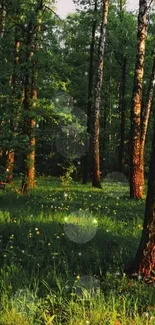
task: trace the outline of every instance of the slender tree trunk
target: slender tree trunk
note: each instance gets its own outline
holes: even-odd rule
[[[31,106],[31,74],[30,67],[32,64],[31,60],[34,54],[32,48],[32,40],[34,31],[33,30],[33,26],[31,22],[30,22],[28,26],[27,32],[26,49],[26,69],[25,73],[24,90],[24,99],[23,103],[24,109],[24,126],[23,128],[24,136],[28,139],[28,143],[26,144],[26,148],[24,148],[23,161],[23,171],[22,188],[22,192],[23,194],[27,194],[29,188],[31,183],[33,183],[33,179],[31,182],[31,174],[34,175],[31,172],[34,166],[32,165],[34,164],[33,155],[34,148],[32,147],[33,141],[31,141],[31,136],[32,130],[30,114]],[[32,156],[32,161],[29,157],[31,158],[31,154]]]
[[[4,1],[6,0],[2,1],[0,11],[0,37],[3,37],[4,33],[5,22],[6,12],[6,1]]]
[[[4,35],[5,22],[6,12],[5,0],[3,2],[2,0],[0,11],[0,40],[2,40]],[[4,160],[5,154],[5,149],[4,151],[1,147],[0,150],[0,159],[1,165],[5,165],[4,162],[5,158]],[[2,123],[2,122],[0,119],[0,128]],[[0,44],[2,47],[3,45],[4,44]]]
[[[122,71],[121,89],[120,100],[120,105],[121,117],[120,134],[121,138],[120,139],[119,156],[119,171],[122,173],[124,170],[124,155],[125,137],[125,119],[126,101],[126,97],[125,99],[126,91],[126,75],[127,61],[126,57],[123,58]]]
[[[89,74],[88,93],[88,97],[87,116],[87,132],[89,136],[90,134],[90,142],[88,150],[85,155],[84,160],[84,165],[83,180],[83,184],[86,184],[88,181],[88,175],[91,169],[90,167],[91,163],[90,161],[91,159],[91,154],[90,156],[91,150],[91,129],[92,119],[91,114],[93,98],[93,81],[94,65],[94,61],[95,41],[95,35],[97,22],[96,18],[97,10],[97,0],[95,0],[94,9],[93,19],[92,32],[91,42],[90,49],[90,55],[89,70]]]
[[[29,129],[29,148],[27,156],[28,165],[27,172],[27,179],[28,183],[26,189],[27,187],[27,191],[29,186],[29,188],[34,188],[35,184],[35,131],[36,121],[33,119],[30,120]]]
[[[35,119],[31,119],[30,122],[30,131],[29,148],[28,161],[32,162],[31,163],[31,165],[29,165],[28,173],[29,185],[30,188],[34,188],[35,184],[35,143],[36,145],[35,132],[36,123]],[[38,98],[36,85],[37,81],[37,72],[35,66],[34,67],[32,78],[31,91],[32,109],[33,110],[35,110],[36,109],[37,99]]]
[[[143,186],[142,188],[143,183],[141,170],[142,168],[140,158],[141,134],[141,115],[142,93],[143,78],[144,70],[144,64],[145,48],[147,33],[147,19],[146,15],[147,11],[147,0],[140,0],[139,3],[138,27],[137,38],[137,53],[135,69],[134,83],[133,90],[133,94],[131,112],[131,151],[130,174],[130,198],[143,198]]]
[[[102,156],[103,161],[101,163],[101,170],[105,170],[105,154],[107,149],[108,139],[108,135],[107,124],[108,118],[107,114],[108,116],[109,104],[109,93],[106,92],[105,95],[104,107],[103,118],[103,144],[102,148],[103,154],[103,158]]]
[[[14,54],[14,58],[13,71],[11,80],[12,96],[11,108],[10,121],[10,126],[11,136],[14,137],[14,134],[16,130],[18,122],[17,121],[18,110],[17,103],[18,96],[17,93],[19,93],[19,70],[18,72],[19,66],[19,55],[21,43],[20,42],[17,28],[15,28],[15,37]],[[13,179],[13,175],[14,161],[15,157],[14,148],[12,148],[8,150],[6,161],[6,170],[7,178],[8,182],[11,182]]]
[[[12,182],[13,178],[13,174],[14,162],[15,154],[13,149],[13,151],[9,150],[9,152],[7,154],[6,169],[7,179],[8,183]]]
[[[32,111],[35,111],[37,99],[37,70],[36,63],[37,63],[35,59],[33,59],[34,56],[38,50],[38,39],[41,27],[41,19],[39,13],[42,9],[42,0],[40,4],[36,10],[37,25],[35,26],[31,23],[29,23],[27,37],[27,60],[26,58],[27,66],[27,70],[25,75],[25,79],[24,108],[25,115],[24,124],[24,133],[28,139],[28,146],[23,157],[23,172],[22,189],[22,193],[25,194],[27,193],[29,188],[33,188],[35,185],[35,129],[36,123],[35,118],[32,118]],[[31,72],[28,66],[32,61],[33,60],[33,64]]]
[[[101,92],[103,76],[103,58],[105,46],[106,36],[107,21],[109,4],[109,0],[104,0],[103,3],[103,15],[102,19],[100,36],[99,45],[98,61],[97,72],[97,76],[95,89],[94,98],[94,105],[92,113],[93,121],[92,119],[93,124],[92,129],[92,147],[93,173],[92,186],[101,188],[100,167],[100,163],[99,142],[99,128],[100,112]]]
[[[155,81],[155,57],[154,55],[153,62],[152,71],[150,80],[149,85],[147,97],[146,108],[145,107],[144,117],[142,121],[141,133],[141,137],[140,156],[140,160],[141,172],[142,186],[144,192],[145,184],[144,165],[144,155],[146,138],[148,126],[150,114],[153,98],[154,93]]]

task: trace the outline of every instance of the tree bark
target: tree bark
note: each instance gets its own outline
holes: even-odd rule
[[[0,38],[3,39],[4,33],[5,24],[6,10],[5,1],[6,0],[2,1],[0,11]],[[5,149],[4,151],[1,147],[0,149],[0,159],[1,165],[5,165],[5,163],[3,163],[5,160]],[[0,122],[0,126],[1,128],[2,121],[1,119]],[[1,46],[3,46],[2,44]]]
[[[31,21],[28,25],[27,33],[26,48],[26,67],[24,85],[24,98],[23,102],[24,110],[24,123],[23,130],[24,136],[28,139],[28,143],[26,143],[26,148],[24,148],[23,161],[23,171],[22,169],[23,175],[22,184],[22,188],[21,190],[23,194],[27,194],[29,187],[30,182],[29,175],[29,167],[31,170],[33,162],[34,161],[29,161],[29,151],[33,150],[31,147],[30,137],[31,135],[31,130],[30,126],[31,121],[29,116],[31,101],[31,97],[30,82],[31,84],[30,78],[31,80],[30,71],[30,67],[29,67],[31,60],[32,55],[33,57],[32,48],[32,24]]]
[[[147,33],[147,19],[146,15],[147,11],[147,0],[140,0],[139,5],[138,25],[137,40],[137,55],[136,60],[134,80],[133,93],[131,112],[131,150],[130,173],[130,198],[143,198],[143,183],[141,170],[142,168],[140,158],[141,134],[141,115],[142,93],[143,78],[144,70],[144,64],[145,48]]]
[[[93,169],[93,173],[92,186],[96,187],[101,188],[100,166],[100,162],[99,143],[99,128],[100,112],[101,92],[103,76],[103,58],[104,54],[106,37],[107,21],[109,4],[109,0],[104,0],[103,3],[103,14],[101,26],[99,45],[98,60],[96,83],[94,97],[94,104],[92,114],[93,119],[92,120],[93,125],[92,126],[92,153]]]
[[[14,161],[15,155],[14,150],[11,151],[10,149],[9,152],[7,154],[6,168],[7,182],[10,183],[11,183],[13,179],[13,175]]]
[[[92,32],[90,50],[90,55],[89,70],[89,74],[88,93],[88,97],[87,116],[87,132],[90,137],[89,142],[90,140],[90,143],[87,151],[84,157],[84,165],[83,180],[83,184],[87,184],[88,180],[88,175],[91,169],[90,167],[91,163],[90,164],[91,154],[91,129],[92,119],[91,114],[93,98],[93,81],[94,65],[94,61],[95,41],[95,35],[97,22],[96,18],[97,10],[97,0],[95,0],[94,9],[93,19]]]
[[[152,145],[152,149],[150,165],[149,172],[148,189],[146,201],[145,212],[145,216],[142,235],[139,247],[136,254],[134,261],[130,268],[126,271],[130,274],[136,273],[142,275],[142,276],[145,280],[149,280],[151,278],[154,282],[155,278],[155,121],[154,123],[154,131]]]
[[[29,189],[30,188],[34,188],[35,184],[35,128],[36,124],[35,117],[31,117],[36,114],[31,113],[35,111],[37,99],[37,75],[36,60],[34,59],[32,64],[32,60],[39,47],[38,43],[38,39],[41,27],[41,18],[39,14],[42,9],[42,0],[36,10],[36,25],[35,27],[31,21],[29,24],[27,34],[27,45],[26,43],[27,51],[26,59],[27,65],[27,69],[25,74],[24,107],[25,116],[24,123],[24,135],[28,138],[28,143],[26,151],[23,157],[23,171],[22,188],[21,190],[23,194],[27,194]],[[29,68],[30,62],[32,67],[31,73]]]
[[[6,6],[5,1],[6,0],[2,1],[0,11],[0,37],[2,38],[4,34],[5,19],[6,15]]]
[[[145,106],[145,108],[144,117],[142,121],[141,134],[141,138],[140,153],[140,157],[141,175],[143,192],[144,192],[145,187],[145,183],[144,164],[144,159],[145,145],[147,132],[149,120],[151,109],[153,99],[155,83],[155,55],[153,59],[152,71],[151,75],[148,89],[147,100]]]
[[[18,95],[19,91],[19,77],[18,73],[19,73],[18,69],[19,63],[19,55],[21,44],[19,37],[17,28],[15,28],[15,39],[14,52],[14,56],[13,71],[11,80],[12,96],[10,113],[10,126],[11,136],[13,139],[17,126],[18,122],[17,121],[18,109],[16,101],[22,96],[20,95],[21,96]],[[14,159],[15,157],[14,148],[12,148],[8,150],[6,160],[6,173],[8,182],[11,182],[13,179]]]

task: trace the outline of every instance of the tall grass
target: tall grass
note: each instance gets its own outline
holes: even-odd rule
[[[138,245],[142,229],[145,201],[131,201],[128,197],[128,189],[113,183],[103,183],[103,190],[92,189],[91,185],[85,186],[74,183],[69,186],[63,186],[58,180],[48,179],[39,179],[37,188],[27,196],[16,195],[9,187],[6,192],[0,194],[0,289],[0,324],[9,325],[29,324],[80,325],[100,325],[155,324],[155,303],[154,288],[146,285],[141,282],[127,279],[123,272],[124,266],[132,261]]]

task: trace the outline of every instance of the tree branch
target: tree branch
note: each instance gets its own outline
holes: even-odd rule
[[[44,4],[44,8],[45,8],[51,11],[59,20],[63,22],[63,21],[56,12],[52,9],[45,5]]]
[[[147,7],[147,12],[149,10],[153,1],[154,0],[150,0],[150,2]]]

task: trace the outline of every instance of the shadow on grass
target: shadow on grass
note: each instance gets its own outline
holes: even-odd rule
[[[28,196],[18,196],[10,191],[1,194],[0,203],[0,283],[1,290],[0,303],[4,310],[6,295],[8,298],[7,303],[16,297],[21,301],[21,293],[27,294],[27,290],[36,294],[38,300],[42,300],[44,314],[48,304],[49,315],[55,313],[59,324],[68,324],[68,315],[66,311],[69,301],[73,307],[73,300],[76,304],[74,292],[78,279],[87,276],[95,277],[100,285],[102,296],[106,298],[107,304],[112,311],[114,301],[121,301],[122,297],[129,308],[134,313],[135,304],[141,312],[146,309],[146,303],[154,307],[154,294],[153,289],[147,289],[145,284],[134,282],[122,277],[124,266],[129,264],[136,252],[140,237],[142,224],[145,203],[141,201],[132,201],[125,197],[119,199],[113,198],[103,191],[92,190],[92,188],[79,186],[64,189],[57,185],[47,186],[37,189]],[[81,244],[71,241],[66,234],[64,226],[66,218],[73,213],[81,210],[86,212],[86,216],[94,218],[98,223],[97,231],[92,240]],[[79,234],[84,230],[79,225]],[[79,297],[77,297],[77,305],[79,309]],[[90,304],[91,306],[95,300],[94,296]],[[97,309],[98,301],[94,307]],[[118,310],[122,307],[122,301]],[[101,316],[103,307],[101,305]]]
[[[112,272],[116,273],[118,270],[122,271],[125,265],[134,255],[139,241],[133,237],[125,237],[106,232],[104,228],[98,229],[96,236],[90,242],[83,244],[77,244],[69,240],[64,232],[64,228],[63,224],[55,221],[47,222],[28,222],[24,221],[19,224],[15,224],[13,219],[9,222],[1,224],[0,229],[0,249],[1,253],[0,262],[2,269],[10,273],[6,280],[10,282],[15,289],[27,286],[34,286],[35,281],[41,283],[42,279],[48,283],[50,287],[56,289],[56,277],[63,279],[63,283],[69,283],[73,284],[77,276],[89,275],[96,276],[101,280],[107,272]]]
[[[47,182],[46,186],[38,188],[27,196],[18,196],[10,191],[1,194],[0,207],[0,244],[1,284],[8,287],[10,282],[13,291],[25,286],[31,287],[37,285],[41,295],[44,291],[42,281],[46,281],[53,290],[58,289],[58,280],[62,282],[62,286],[68,285],[72,288],[77,276],[89,275],[96,276],[101,282],[107,272],[117,273],[118,271],[122,272],[125,264],[126,266],[134,256],[138,245],[140,233],[136,228],[139,221],[141,222],[143,218],[144,202],[130,201],[128,198],[122,197],[118,200],[109,196],[103,191],[75,184],[68,188],[62,188],[58,182],[54,184]],[[90,242],[83,244],[77,244],[72,241],[66,236],[64,228],[64,218],[75,211],[79,211],[81,209],[86,212],[98,220],[98,227],[96,235]]]

